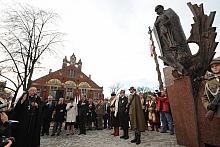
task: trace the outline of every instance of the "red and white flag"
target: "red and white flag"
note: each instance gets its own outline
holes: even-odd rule
[[[155,51],[155,49],[152,39],[151,41],[150,39],[149,44],[151,56],[152,58]]]

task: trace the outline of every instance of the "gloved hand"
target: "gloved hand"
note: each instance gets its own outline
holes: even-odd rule
[[[212,121],[214,116],[214,111],[210,110],[206,113],[205,117],[210,121]]]

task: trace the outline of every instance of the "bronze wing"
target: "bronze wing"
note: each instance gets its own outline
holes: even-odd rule
[[[199,50],[198,51],[191,59],[191,63],[192,63],[189,68],[189,72],[191,73],[191,76],[196,77],[204,76],[210,63],[213,58],[215,54],[215,50],[219,42],[215,42],[216,35],[217,35],[216,31],[216,27],[212,27],[216,11],[211,12],[209,16],[205,15],[204,13],[203,4],[199,5],[199,6],[196,4],[192,5],[189,1],[187,4],[191,10],[194,16],[193,18],[194,22],[191,26],[192,26],[191,32],[190,36],[187,41],[189,43],[195,43],[199,46]]]

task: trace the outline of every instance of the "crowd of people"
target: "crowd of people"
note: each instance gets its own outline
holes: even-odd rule
[[[52,131],[51,136],[59,136],[62,129],[65,129],[66,135],[72,135],[76,134],[76,129],[79,130],[78,136],[82,134],[86,135],[86,131],[93,130],[113,129],[112,136],[119,136],[119,131],[122,130],[122,136],[119,137],[122,139],[129,139],[129,130],[134,130],[135,137],[131,141],[132,143],[141,144],[141,132],[144,132],[145,130],[152,131],[156,131],[164,133],[168,130],[171,135],[174,135],[174,130],[171,112],[169,106],[168,98],[164,91],[156,92],[150,94],[138,93],[134,87],[129,88],[130,94],[126,97],[125,90],[121,90],[117,96],[115,92],[111,93],[111,97],[108,99],[102,99],[95,101],[89,98],[82,94],[78,103],[74,98],[70,98],[69,102],[65,103],[63,98],[59,98],[58,102],[52,101],[52,96],[49,96],[47,100],[42,104],[42,119],[41,136],[49,135],[50,126],[52,127]]]
[[[121,130],[123,135],[119,137],[126,140],[129,139],[129,130],[134,130],[134,137],[131,141],[131,143],[136,143],[137,145],[141,143],[141,133],[146,130],[153,131],[159,131],[164,134],[169,128],[171,136],[174,134],[174,130],[167,96],[164,91],[154,93],[150,94],[138,93],[134,87],[129,88],[130,93],[126,97],[125,90],[121,90],[117,96],[113,91],[109,99],[100,99],[96,101],[90,98],[86,98],[87,95],[81,94],[78,103],[74,98],[70,98],[66,103],[64,98],[60,98],[56,101],[51,95],[45,100],[41,99],[36,93],[36,87],[31,87],[27,94],[23,94],[17,103],[10,116],[13,119],[18,121],[19,123],[13,136],[15,137],[16,141],[13,146],[34,147],[40,146],[40,136],[48,135],[55,136],[55,135],[59,136],[64,129],[67,131],[64,131],[66,135],[72,135],[76,134],[76,128],[79,135],[83,134],[86,135],[86,131],[91,130],[95,130],[112,129],[113,131],[111,135],[115,136],[119,136]],[[5,122],[3,115],[2,118]]]

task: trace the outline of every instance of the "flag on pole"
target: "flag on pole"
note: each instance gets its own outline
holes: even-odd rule
[[[154,45],[152,39],[151,41],[150,39],[149,44],[151,56],[152,58],[155,51]]]

